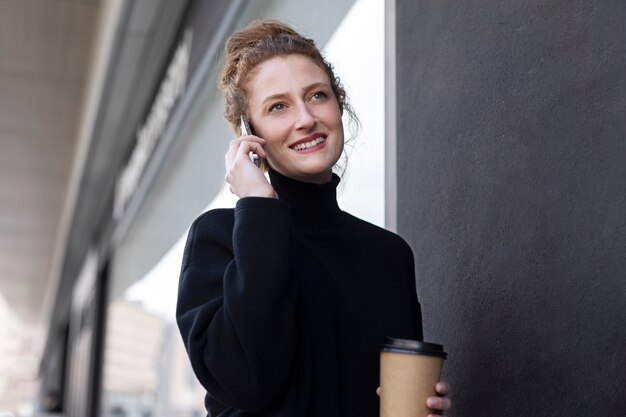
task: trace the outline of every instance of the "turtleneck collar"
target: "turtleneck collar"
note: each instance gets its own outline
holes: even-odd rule
[[[273,187],[281,200],[287,203],[291,208],[292,225],[297,229],[315,231],[333,228],[340,224],[343,217],[336,198],[336,188],[340,181],[339,177],[333,173],[331,181],[321,185],[303,182],[290,178],[270,169],[269,174],[270,180]]]

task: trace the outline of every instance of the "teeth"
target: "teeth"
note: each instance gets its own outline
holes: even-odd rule
[[[325,137],[319,137],[315,139],[314,140],[296,145],[294,147],[295,150],[303,150],[309,148],[310,148],[325,141]]]

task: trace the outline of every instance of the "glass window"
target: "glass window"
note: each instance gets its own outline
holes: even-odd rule
[[[346,89],[350,101],[362,125],[358,136],[347,144],[349,155],[346,173],[344,174],[339,192],[339,204],[342,209],[358,217],[380,226],[384,226],[385,189],[384,157],[385,147],[384,124],[384,2],[373,0],[357,0],[325,47],[327,58],[334,66]],[[348,133],[348,123],[344,122]]]

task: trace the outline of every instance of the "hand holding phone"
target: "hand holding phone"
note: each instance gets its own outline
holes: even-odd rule
[[[253,134],[248,121],[245,116],[240,116],[240,139],[235,139],[230,142],[229,150],[226,153],[225,158],[226,172],[225,179],[228,184],[231,192],[241,198],[246,197],[259,197],[276,198],[277,196],[275,191],[261,169],[256,169],[249,167],[251,166],[239,158],[245,158],[246,153],[255,166],[260,168],[262,162],[256,151],[265,157],[265,152],[261,145],[266,142],[264,139],[256,137],[245,138],[245,136]],[[238,160],[244,163],[234,163]]]
[[[247,116],[242,115],[240,118],[240,128],[241,134],[242,136],[246,135],[250,135],[252,134],[249,123],[246,117]],[[257,154],[251,151],[248,155],[249,155],[250,160],[258,167],[259,167],[259,159]]]

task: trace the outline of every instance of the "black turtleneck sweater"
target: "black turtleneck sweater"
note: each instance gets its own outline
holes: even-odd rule
[[[385,336],[422,339],[421,316],[415,288],[413,256],[409,247],[399,236],[340,211],[336,199],[337,176],[329,183],[320,185],[298,182],[271,171],[270,180],[280,199],[248,197],[240,199],[234,209],[216,209],[203,214],[191,226],[184,255],[178,293],[177,321],[195,373],[207,391],[205,403],[210,416],[353,417],[377,417],[379,404],[375,390],[379,383],[379,348]]]

